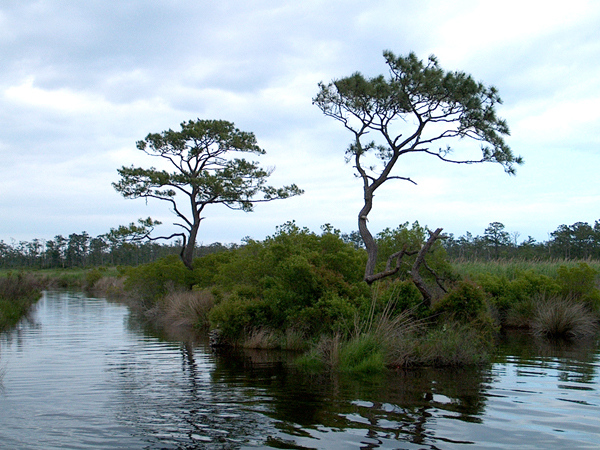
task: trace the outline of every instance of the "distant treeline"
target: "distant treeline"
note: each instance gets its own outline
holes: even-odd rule
[[[479,260],[502,259],[510,258],[543,260],[550,259],[578,260],[583,259],[600,259],[600,219],[592,225],[585,222],[577,222],[571,225],[561,225],[549,235],[549,240],[540,242],[529,236],[526,240],[519,241],[520,233],[516,232],[510,233],[505,230],[505,226],[499,222],[490,223],[482,236],[474,236],[468,232],[463,236],[457,238],[452,235],[443,241],[448,254],[451,259]]]
[[[134,266],[154,261],[164,256],[180,253],[180,242],[160,243],[153,241],[127,242],[122,239],[115,239],[109,234],[92,237],[86,232],[70,234],[67,238],[60,235],[51,240],[37,239],[8,243],[0,240],[0,268],[6,269],[27,268],[62,268],[89,267],[109,265],[125,265]],[[518,232],[508,233],[501,222],[491,222],[482,235],[474,236],[469,232],[458,238],[451,234],[442,242],[450,259],[479,260],[506,259],[510,258],[543,260],[548,259],[600,259],[600,219],[592,225],[585,222],[577,222],[571,225],[561,225],[552,233],[547,241],[537,241],[530,236],[524,240],[519,240],[521,236]],[[231,249],[238,244],[224,244],[217,242],[206,246],[198,246],[195,253],[196,257]],[[356,248],[362,248],[362,241],[357,231],[342,234],[343,241],[354,243]]]
[[[81,233],[74,233],[66,237],[58,235],[52,240],[37,239],[8,243],[0,240],[0,269],[16,269],[25,268],[38,269],[112,266],[121,265],[134,266],[154,261],[165,256],[179,253],[181,248],[180,243],[176,241],[171,243],[159,243],[155,241],[145,241],[129,242],[122,239],[113,239],[111,234],[101,235],[93,238],[85,231]],[[225,250],[233,246],[215,243],[208,246],[198,246],[196,250],[196,257]]]

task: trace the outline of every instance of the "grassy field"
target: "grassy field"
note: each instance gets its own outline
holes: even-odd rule
[[[570,268],[577,267],[582,261],[600,273],[600,261],[592,260],[551,260],[547,261],[525,260],[505,260],[483,261],[467,261],[455,260],[450,262],[455,271],[463,278],[475,278],[481,274],[488,274],[507,277],[510,280],[517,278],[519,274],[528,271],[533,271],[539,274],[547,276],[551,278],[556,278],[559,267],[564,266]]]

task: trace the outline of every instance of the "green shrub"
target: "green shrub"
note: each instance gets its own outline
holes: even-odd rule
[[[466,281],[462,281],[433,306],[433,312],[437,314],[441,314],[459,322],[467,322],[473,320],[485,310],[485,293],[481,287],[473,283]]]
[[[93,289],[96,283],[102,278],[105,271],[100,268],[95,268],[87,271],[85,277],[85,288],[88,289]]]
[[[440,326],[430,330],[421,340],[418,346],[416,359],[422,365],[435,366],[439,367],[448,366],[461,366],[482,364],[489,361],[489,351],[491,343],[480,331],[466,324],[448,322]]]
[[[212,328],[219,329],[223,337],[228,340],[234,340],[239,339],[248,328],[250,323],[251,317],[249,311],[250,301],[233,296],[222,301],[213,307],[208,316]]]
[[[417,318],[424,318],[431,315],[431,311],[423,304],[423,297],[412,281],[391,280],[381,283],[379,290],[375,295],[377,295],[377,302],[374,314],[377,315],[381,313],[386,309],[388,314],[395,315],[410,310],[412,315]]]
[[[592,311],[600,312],[600,292],[596,286],[596,280],[598,272],[587,264],[582,262],[576,267],[569,268],[565,266],[559,266],[558,271],[557,280],[560,286],[562,296],[568,298],[584,302]]]
[[[358,311],[356,307],[347,299],[339,297],[336,293],[326,293],[323,297],[318,300],[314,305],[300,309],[289,318],[289,325],[298,324],[306,332],[311,335],[329,334],[340,333],[343,335],[347,335],[353,325],[354,318]]]
[[[178,255],[170,255],[154,262],[126,269],[125,289],[138,298],[145,302],[154,303],[163,298],[168,292],[179,289],[188,290],[197,282],[194,272],[185,267]]]

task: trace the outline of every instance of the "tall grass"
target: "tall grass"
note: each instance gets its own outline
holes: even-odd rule
[[[596,316],[589,310],[585,304],[574,299],[557,296],[553,296],[548,298],[540,298],[535,304],[531,326],[534,335],[546,337],[581,338],[594,335],[598,329]]]
[[[44,282],[31,274],[25,273],[14,274],[10,273],[0,279],[0,332],[14,326],[30,311],[31,307],[39,298],[42,290],[44,286]]]
[[[552,278],[556,278],[558,274],[558,267],[563,266],[570,268],[576,267],[582,262],[584,262],[594,269],[600,272],[600,261],[590,260],[581,261],[560,259],[546,260],[536,260],[514,259],[500,260],[478,261],[464,260],[458,259],[451,262],[452,266],[457,273],[464,278],[475,278],[481,274],[488,274],[500,276],[504,276],[510,280],[514,279],[521,273],[525,271],[532,270],[537,273]]]
[[[203,329],[208,329],[209,325],[208,314],[214,305],[214,298],[210,291],[205,290],[199,291],[175,291],[168,294],[158,306],[161,311],[160,316],[163,324],[177,328],[181,327]]]

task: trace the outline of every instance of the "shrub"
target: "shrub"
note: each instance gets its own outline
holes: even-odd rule
[[[85,277],[85,288],[88,289],[93,289],[98,281],[102,278],[105,271],[100,268],[95,268],[87,271]]]
[[[558,271],[557,280],[561,289],[561,294],[565,297],[583,301],[593,311],[600,312],[600,292],[596,286],[596,279],[598,272],[585,263],[579,263],[577,267],[573,267],[569,268],[565,266],[559,266]]]
[[[466,281],[460,281],[457,286],[448,293],[434,305],[433,312],[438,313],[460,322],[466,322],[474,319],[484,311],[485,307],[485,293],[481,287],[473,283]]]
[[[249,311],[250,301],[241,299],[236,296],[232,296],[222,301],[213,307],[209,314],[209,320],[212,328],[219,329],[224,339],[231,341],[239,339],[248,328],[250,323],[251,317]]]
[[[347,335],[352,327],[357,310],[348,299],[342,298],[334,293],[327,293],[312,306],[300,309],[294,314],[290,316],[288,325],[301,324],[302,329],[310,335],[329,334],[340,333],[343,335]]]
[[[15,276],[9,272],[6,278],[0,278],[0,332],[16,325],[23,316],[27,315],[33,305],[40,297],[40,292],[43,282],[30,274],[19,273]]]
[[[185,267],[178,255],[170,255],[154,262],[127,269],[125,273],[126,277],[124,285],[126,290],[146,303],[153,304],[165,296],[168,292],[176,290],[188,290],[196,283],[194,272]]]

